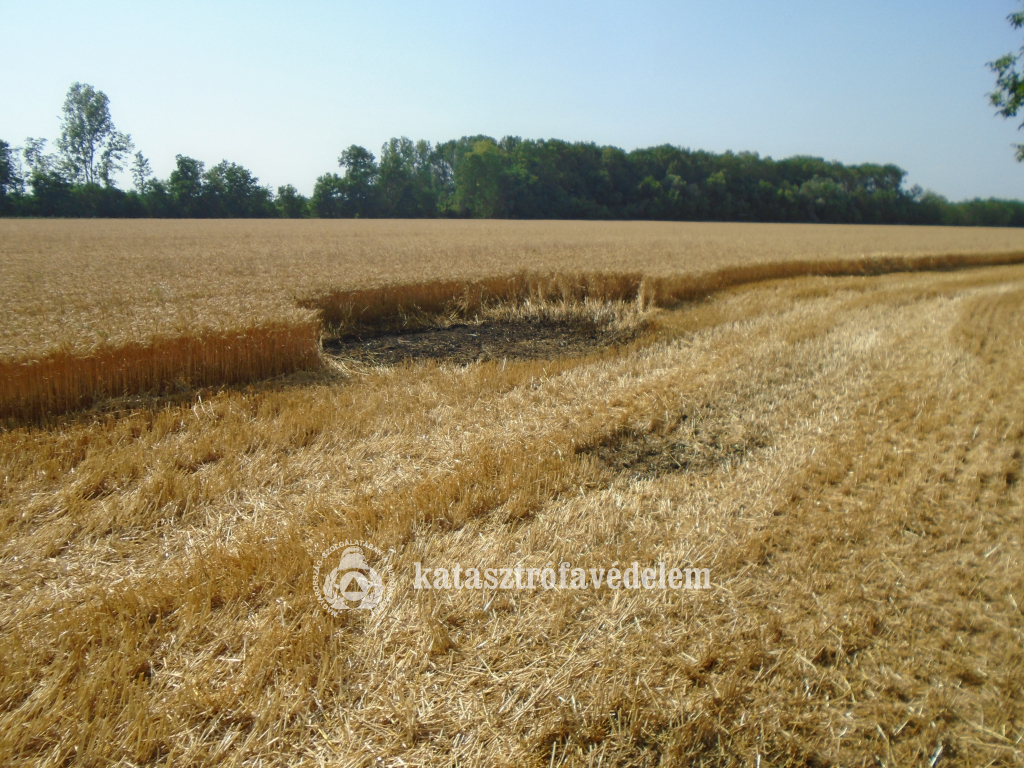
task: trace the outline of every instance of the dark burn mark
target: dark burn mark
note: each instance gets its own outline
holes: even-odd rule
[[[616,332],[593,325],[565,322],[543,322],[515,321],[506,323],[479,325],[460,324],[405,333],[352,336],[324,342],[324,351],[331,355],[373,364],[392,365],[408,360],[444,360],[461,364],[487,360],[516,359],[532,360],[579,356],[610,346],[626,343],[636,337],[636,333]]]

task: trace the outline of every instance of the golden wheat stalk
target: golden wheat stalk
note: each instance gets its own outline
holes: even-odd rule
[[[319,364],[319,323],[311,322],[307,324],[245,329],[240,331],[153,340],[150,344],[132,343],[118,347],[101,349],[87,356],[59,352],[37,361],[21,362],[0,361],[0,418],[20,420],[35,419],[86,407],[104,398],[163,391],[177,386],[198,387],[251,382],[291,372],[316,368]]]

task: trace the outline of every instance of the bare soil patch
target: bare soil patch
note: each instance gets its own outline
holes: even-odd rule
[[[324,342],[324,351],[335,356],[378,365],[392,365],[409,360],[444,360],[461,364],[479,361],[509,359],[532,360],[579,356],[607,347],[626,343],[637,337],[637,332],[607,329],[594,325],[565,321],[544,321],[517,320],[490,324],[456,324],[446,327],[399,333],[351,336]]]

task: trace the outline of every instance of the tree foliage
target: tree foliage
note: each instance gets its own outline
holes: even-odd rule
[[[131,139],[114,128],[105,94],[76,82],[68,92],[57,155],[46,152],[46,139],[27,138],[20,150],[0,141],[0,211],[3,215],[165,217],[478,218],[949,224],[1024,227],[1024,202],[981,199],[956,204],[934,194],[904,187],[905,170],[891,164],[846,165],[803,155],[777,160],[750,152],[714,153],[666,145],[630,151],[589,143],[474,135],[437,144],[401,137],[389,139],[380,150],[380,159],[364,147],[353,144],[339,154],[340,173],[329,172],[317,177],[311,198],[303,197],[293,185],[278,186],[276,195],[243,166],[224,160],[209,168],[200,160],[179,154],[167,179],[154,178],[149,161],[138,151],[131,160],[132,191],[117,190],[112,176],[130,159]],[[994,63],[1004,95],[992,100],[1007,116],[1016,114],[1024,98],[1016,57]],[[1009,17],[1015,28],[1024,26],[1023,12]]]
[[[149,180],[153,175],[151,166],[147,158],[145,158],[141,152],[136,152],[132,163],[131,170],[134,188],[138,194],[145,194],[148,188]]]
[[[130,135],[117,131],[111,117],[108,97],[101,91],[97,91],[90,85],[76,82],[71,85],[64,102],[60,136],[57,142],[66,178],[73,183],[92,184],[102,181],[105,186],[111,186],[111,176],[122,169],[124,163],[134,147]]]
[[[295,187],[290,185],[279,186],[277,190],[277,196],[275,202],[275,206],[280,216],[284,218],[303,218],[308,216],[309,206],[309,201],[305,196],[301,195]]]
[[[13,193],[20,188],[20,179],[16,169],[16,156],[14,151],[8,142],[0,140],[0,196],[4,197],[9,193]]]
[[[998,114],[1006,118],[1016,117],[1024,102],[1024,73],[1018,66],[1024,66],[1024,46],[1019,54],[1009,53],[989,63],[989,67],[996,75],[996,90],[989,94],[990,102],[996,109]],[[1007,20],[1014,29],[1024,28],[1024,11],[1009,14]],[[1024,144],[1017,144],[1016,149],[1016,159],[1024,163]],[[1023,122],[1019,128],[1024,128]]]
[[[46,153],[45,148],[47,140],[27,137],[22,151],[25,163],[28,167],[31,175],[44,175],[50,173],[59,173],[57,159],[54,155]]]
[[[190,218],[204,217],[203,202],[203,176],[205,164],[195,159],[178,154],[175,159],[177,165],[168,178],[167,191],[175,209],[181,217]]]
[[[160,198],[163,206],[175,215],[186,218],[253,218],[277,216],[270,189],[260,185],[258,179],[242,166],[225,160],[206,170],[204,162],[180,154],[176,158],[176,169],[171,173],[166,185],[154,184],[148,196]]]

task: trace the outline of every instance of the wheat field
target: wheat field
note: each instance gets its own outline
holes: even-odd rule
[[[792,262],[871,258],[1024,253],[1024,233],[1011,229],[706,223],[441,221],[250,221],[8,220],[0,221],[0,277],[5,299],[0,309],[0,356],[4,360],[34,359],[52,352],[87,352],[95,348],[201,332],[305,321],[314,316],[299,303],[337,292],[444,281],[461,282],[526,273],[616,273],[663,277],[704,274],[720,269]]]
[[[0,221],[0,283],[5,289],[0,310],[0,420],[10,423],[37,421],[114,397],[262,380],[275,375],[316,369],[320,338],[366,325],[436,325],[440,318],[476,317],[489,302],[520,304],[530,296],[542,300],[639,300],[663,304],[700,297],[717,288],[768,278],[812,274],[852,274],[1010,262],[1024,258],[1024,235],[1012,229],[622,222],[387,221],[227,221],[9,220]]]
[[[549,359],[484,358],[467,364],[416,360],[381,366],[327,355],[220,387],[183,381],[174,398],[151,383],[138,397],[0,430],[0,764],[320,766],[482,765],[935,766],[1024,764],[1024,485],[1024,264],[952,269],[970,262],[1019,261],[1024,239],[1010,232],[884,228],[356,222],[331,230],[210,223],[4,222],[3,269],[12,291],[3,325],[11,362],[25,367],[135,345],[141,358],[156,340],[205,339],[191,354],[211,354],[219,334],[310,326],[319,338],[359,317],[391,331],[410,325],[548,319],[619,329],[621,342]],[[622,562],[699,564],[712,570],[709,590],[414,591],[413,564],[480,563],[540,568],[563,561],[589,566]],[[377,543],[395,573],[395,596],[380,616],[327,615],[313,595],[313,562],[331,544],[356,538]],[[30,270],[32,239],[46,259]],[[100,328],[117,342],[97,342],[88,329]],[[899,272],[910,265],[947,271]]]

